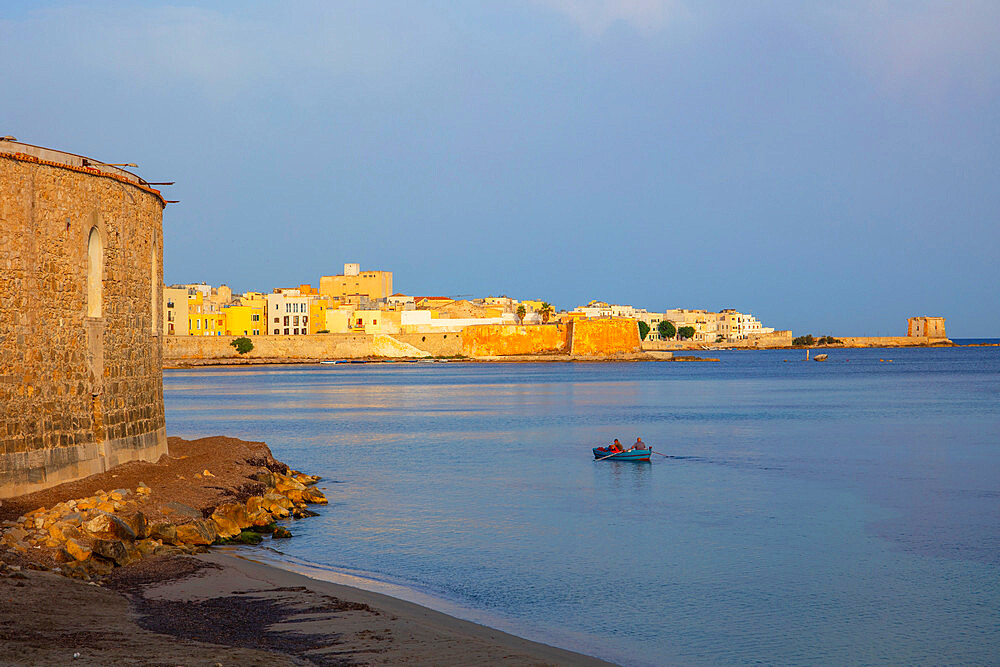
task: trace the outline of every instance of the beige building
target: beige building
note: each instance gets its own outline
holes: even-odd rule
[[[945,317],[935,317],[920,316],[908,318],[908,324],[907,337],[947,338],[945,327]]]
[[[692,340],[699,342],[716,342],[718,335],[718,327],[717,314],[703,310],[681,309],[668,309],[664,314],[664,318],[674,324],[677,329],[688,326],[694,328],[695,334]]]
[[[392,272],[386,271],[361,271],[359,264],[344,264],[344,274],[329,276],[321,276],[320,281],[319,294],[333,298],[342,303],[358,303],[361,297],[366,297],[372,301],[384,301],[393,295],[392,278]]]
[[[163,290],[164,298],[163,317],[164,315],[163,330],[166,335],[190,335],[189,324],[188,291],[186,288],[173,288],[165,287]]]

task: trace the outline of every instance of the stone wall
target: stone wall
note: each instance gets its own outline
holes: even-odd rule
[[[463,354],[470,357],[484,357],[549,354],[564,354],[569,352],[569,326],[564,324],[543,324],[539,325],[479,325],[467,327],[462,332]]]
[[[948,345],[952,344],[949,339],[943,338],[915,337],[838,337],[838,340],[842,341],[845,346],[850,347],[909,347],[933,345]]]
[[[615,318],[616,319],[599,319],[577,320],[572,323],[570,353],[577,356],[606,356],[641,352],[642,347],[636,320]]]
[[[0,497],[8,497],[100,472],[120,463],[136,459],[155,460],[166,451],[162,386],[159,306],[162,302],[162,198],[115,168],[89,167],[82,157],[10,142],[0,142],[0,419]]]
[[[579,320],[565,324],[517,325],[484,325],[467,327],[463,332],[463,354],[472,357],[488,357],[534,355],[569,354],[577,356],[608,356],[637,353],[642,349],[636,320],[628,319]]]
[[[167,363],[192,360],[233,359],[237,358],[302,360],[309,359],[341,359],[375,357],[398,358],[407,357],[452,356],[461,353],[461,333],[435,334],[344,334],[280,335],[256,336],[251,338],[255,348],[245,355],[239,355],[229,343],[237,337],[231,336],[167,336],[164,341],[164,359]]]

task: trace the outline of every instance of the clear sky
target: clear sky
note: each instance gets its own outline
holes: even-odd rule
[[[165,211],[165,281],[227,283],[239,291],[313,282],[355,260],[364,268],[393,270],[396,290],[412,294],[498,294],[548,300],[563,308],[598,299],[649,308],[739,308],[780,329],[844,335],[903,335],[909,314],[944,315],[952,337],[1000,336],[1000,215],[1000,2],[923,1],[743,2],[648,0],[364,1],[163,3],[126,1],[56,2],[5,0],[0,6],[0,134],[113,162],[137,162],[149,181],[177,181],[166,198],[182,200]]]

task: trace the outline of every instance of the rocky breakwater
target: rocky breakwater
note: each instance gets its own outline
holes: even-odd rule
[[[328,502],[323,493],[314,487],[319,478],[292,470],[271,459],[261,471],[250,474],[238,494],[228,490],[230,500],[199,509],[169,498],[173,495],[168,488],[161,494],[141,481],[135,488],[120,488],[110,491],[98,490],[91,495],[61,501],[48,508],[40,507],[1,524],[0,546],[29,562],[68,576],[90,581],[108,574],[116,567],[128,565],[148,557],[202,551],[210,545],[227,543],[256,544],[269,534],[272,538],[291,537],[291,533],[276,521],[315,515],[306,506]],[[195,483],[206,484],[216,475],[206,469],[195,474]]]

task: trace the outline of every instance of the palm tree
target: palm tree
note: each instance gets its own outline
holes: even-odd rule
[[[542,319],[543,323],[547,323],[553,311],[552,305],[547,302],[543,302],[538,312]]]
[[[523,323],[526,312],[525,306],[523,304],[519,304],[516,310],[516,313],[519,323]]]

